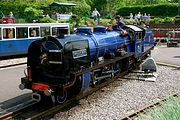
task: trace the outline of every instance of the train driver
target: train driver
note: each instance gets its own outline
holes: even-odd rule
[[[117,29],[125,29],[125,22],[124,24],[123,18],[118,15],[117,15],[115,19],[116,19],[117,23]]]

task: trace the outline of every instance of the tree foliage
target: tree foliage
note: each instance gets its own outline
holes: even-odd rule
[[[128,6],[147,5],[163,3],[169,3],[169,2],[173,3],[177,3],[180,1],[178,0],[0,0],[0,11],[6,15],[12,10],[15,16],[15,17],[26,16],[24,12],[25,10],[26,9],[31,7],[36,10],[39,11],[43,10],[43,14],[50,14],[56,12],[70,12],[70,11],[80,16],[90,16],[94,8],[98,8],[97,9],[100,13],[102,17],[108,17],[110,18],[115,16],[120,8]],[[54,8],[49,6],[50,4],[51,3],[55,1],[58,2],[68,2],[77,4],[77,6],[71,7],[58,7]],[[42,12],[41,12],[37,14],[42,14]]]

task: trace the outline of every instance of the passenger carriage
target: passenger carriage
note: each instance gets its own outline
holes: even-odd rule
[[[48,36],[54,36],[60,34],[70,34],[69,25],[68,23],[31,23],[27,24],[1,24],[0,27],[0,57],[19,55],[23,54],[27,54],[28,48],[30,44],[34,41],[39,40],[43,37]]]

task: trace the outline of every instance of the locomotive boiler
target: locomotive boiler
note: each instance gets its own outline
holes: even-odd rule
[[[64,36],[66,35],[51,36],[43,38],[42,40],[36,41],[31,44],[28,50],[27,67],[27,72],[26,77],[22,78],[19,87],[21,89],[31,89],[33,92],[31,97],[39,102],[43,95],[50,96],[54,99],[59,103],[63,103],[67,98],[85,92],[92,87],[95,87],[107,80],[112,78],[120,73],[125,70],[132,68],[132,66],[146,58],[150,51],[154,45],[154,41],[152,31],[146,28],[142,28],[132,25],[127,25],[126,30],[106,30],[106,28],[102,26],[98,26],[94,28],[92,33],[92,29],[88,27],[84,27],[78,28],[75,34]]]

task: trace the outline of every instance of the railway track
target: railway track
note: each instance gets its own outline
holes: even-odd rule
[[[180,68],[180,66],[179,65],[175,65],[166,63],[160,62],[156,62],[156,64],[169,67],[178,68],[176,69]]]
[[[161,100],[153,103],[142,108],[141,108],[138,110],[129,114],[126,116],[120,118],[120,120],[135,120],[133,119],[137,118],[142,115],[145,114],[151,110],[158,107],[161,107],[165,101],[167,101],[168,98],[173,97],[180,97],[176,92],[175,94],[173,94],[169,96],[168,97]],[[165,66],[174,68],[179,69],[180,67],[180,66],[176,65],[169,64],[160,62],[156,62],[157,65]]]
[[[121,77],[129,72],[127,71],[125,71],[123,72],[117,76],[99,85],[95,88],[93,88],[87,92],[82,94],[80,94],[65,102],[65,103],[53,106],[42,106],[40,103],[40,106],[36,104],[35,108],[33,105],[28,105],[28,106],[14,112],[12,112],[5,114],[2,116],[0,116],[0,119],[10,120],[13,119],[19,119],[36,120],[45,118],[50,117],[56,113],[64,108],[69,106],[70,105],[77,103],[77,101],[85,97],[102,88],[106,86],[110,83],[114,81],[120,77]]]
[[[24,65],[27,63],[26,60],[26,58],[15,58],[17,59],[12,59],[0,60],[0,69],[5,69],[6,68],[13,67],[17,66]]]
[[[32,100],[28,100],[30,101],[27,101],[23,103],[17,105],[4,110],[0,111],[0,120],[10,120],[21,114],[26,110],[29,109],[37,104],[37,102]]]
[[[0,70],[1,69],[12,67],[23,65],[27,64],[25,63],[27,62],[23,62],[21,63],[14,64],[8,65],[0,66]]]

